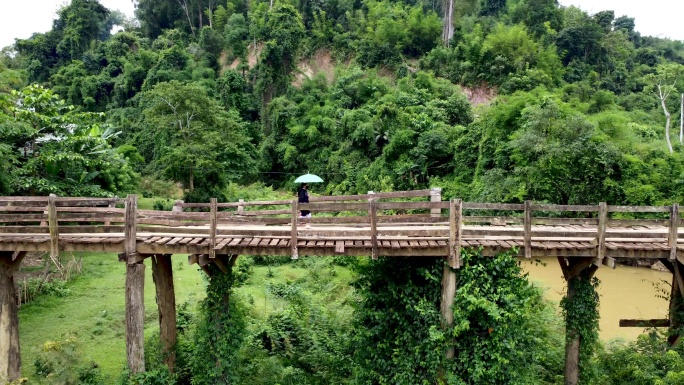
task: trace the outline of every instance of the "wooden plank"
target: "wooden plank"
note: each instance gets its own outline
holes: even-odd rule
[[[377,202],[377,209],[382,210],[412,209],[434,209],[449,208],[449,202],[438,202]]]
[[[59,232],[57,218],[57,212],[55,202],[56,196],[52,194],[48,198],[48,223],[50,235],[50,240],[51,244],[50,251],[50,258],[56,262],[59,254]],[[56,265],[59,266],[58,262]]]
[[[354,211],[366,211],[368,206],[367,203],[303,203],[299,205],[301,210],[308,210],[314,212],[331,212]]]
[[[608,208],[606,202],[600,202],[599,205],[598,217],[597,238],[598,247],[597,248],[597,257],[599,261],[602,261],[605,256],[606,252],[606,232],[607,220]]]
[[[585,212],[598,212],[598,206],[594,205],[566,205],[544,204],[533,204],[531,208],[534,211],[546,211]]]
[[[224,247],[230,243],[232,240],[233,242],[233,238],[224,238],[219,242],[218,242],[214,248],[216,249],[220,249]]]
[[[342,241],[336,241],[335,244],[335,253],[340,253],[338,254],[344,253],[345,247],[344,242]]]
[[[249,244],[250,247],[254,247],[258,245],[261,240],[260,238],[253,238],[251,242]]]
[[[184,238],[182,237],[176,237],[172,239],[168,242],[165,244],[170,245],[174,245],[181,241]]]
[[[377,238],[378,234],[377,229],[377,202],[375,198],[371,198],[369,202],[370,229],[371,240],[372,248],[372,259],[378,259],[378,253]]]
[[[298,232],[298,220],[299,212],[298,203],[298,199],[292,199],[291,202],[291,232],[290,236],[291,242],[290,241],[291,249],[291,259],[298,259],[298,244],[297,240]]]
[[[154,242],[159,245],[165,244],[174,238],[171,237],[163,237]]]
[[[670,319],[619,319],[619,327],[638,327],[645,328],[666,327],[670,327]]]
[[[394,192],[384,192],[369,194],[354,195],[334,196],[318,196],[310,197],[310,202],[337,201],[364,200],[375,198],[377,199],[394,198],[426,197],[430,195],[431,190],[428,189],[424,190],[417,190]]]
[[[525,258],[532,258],[532,245],[531,241],[532,233],[532,203],[529,199],[524,202],[524,219],[523,223],[524,229],[523,233],[524,253]]]
[[[524,210],[524,205],[520,204],[510,204],[488,203],[479,203],[463,202],[463,209],[471,210],[494,210],[513,211],[517,211]]]
[[[616,212],[639,213],[666,213],[670,212],[670,206],[618,206],[609,205],[607,208],[608,212]]]
[[[189,241],[189,245],[196,245],[202,241],[203,241],[204,238],[194,238],[190,243]]]

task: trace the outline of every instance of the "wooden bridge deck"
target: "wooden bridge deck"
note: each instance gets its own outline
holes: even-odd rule
[[[141,254],[210,254],[212,249],[215,254],[274,255],[292,255],[291,226],[275,226],[235,225],[231,226],[218,226],[214,247],[210,246],[209,228],[195,227],[175,227],[166,232],[146,232],[144,228],[139,228],[136,237],[136,251]],[[435,224],[430,226],[422,225],[388,226],[377,228],[377,254],[384,256],[449,256],[449,225]],[[299,255],[371,255],[373,246],[370,227],[354,226],[313,226],[298,230],[296,241]],[[598,252],[597,227],[584,225],[553,226],[531,226],[531,257],[543,256],[596,257]],[[668,242],[669,227],[659,226],[607,227],[605,241],[606,257],[669,258],[671,249]],[[484,255],[491,255],[516,247],[520,255],[524,255],[523,226],[462,226],[461,248],[472,247],[482,247]],[[78,233],[64,233],[65,230],[78,231],[78,226],[60,227],[58,241],[59,251],[123,252],[125,237],[124,232]],[[0,233],[0,250],[50,251],[52,239],[48,233],[18,233]],[[684,243],[678,243],[677,255],[684,258]]]
[[[669,206],[552,205],[527,202],[520,204],[465,203],[458,200],[442,201],[438,189],[344,196],[312,197],[310,204],[300,204],[291,200],[220,203],[185,203],[177,201],[172,211],[138,210],[136,196],[123,199],[36,197],[0,197],[0,251],[50,251],[53,255],[63,251],[123,252],[130,264],[152,254],[192,254],[213,257],[218,254],[289,255],[296,259],[299,255],[440,256],[448,256],[452,267],[459,267],[460,249],[467,247],[481,248],[486,256],[514,248],[524,257],[546,256],[612,258],[684,258],[684,239],[679,244],[679,233],[684,231],[677,205]],[[299,210],[309,210],[315,214],[311,219],[298,218]]]

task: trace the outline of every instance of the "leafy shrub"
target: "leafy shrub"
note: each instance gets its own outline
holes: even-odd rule
[[[39,378],[38,382],[53,385],[69,385],[73,384],[98,385],[105,383],[98,364],[92,361],[82,362],[78,349],[78,340],[73,336],[68,336],[66,339],[58,341],[46,341],[43,345],[38,355],[33,364],[36,376]]]

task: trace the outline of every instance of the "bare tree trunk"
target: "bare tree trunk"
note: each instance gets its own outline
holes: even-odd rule
[[[670,137],[671,115],[667,109],[664,96],[660,98],[660,99],[663,110],[666,117],[666,138],[668,146],[670,153],[673,153],[673,149]]]
[[[192,165],[190,169],[189,182],[189,186],[190,192],[194,191],[194,171],[192,167]]]
[[[454,29],[453,24],[454,2],[456,0],[445,0],[443,13],[444,11],[444,22],[442,36],[446,47],[449,47],[449,42],[453,37]]]
[[[191,18],[188,1],[184,0],[178,0],[179,3],[183,9],[186,16],[188,20],[191,31],[192,34],[195,35],[194,26]]]
[[[203,9],[201,0],[198,0],[198,8],[199,24],[199,28],[200,30],[203,26]]]
[[[682,95],[682,103],[679,108],[679,144],[684,144],[684,92]]]

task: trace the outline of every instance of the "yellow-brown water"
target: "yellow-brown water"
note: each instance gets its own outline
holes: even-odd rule
[[[614,270],[607,267],[600,267],[595,275],[601,280],[598,291],[600,295],[600,335],[603,340],[607,340],[618,337],[630,340],[634,339],[644,330],[640,328],[620,328],[618,324],[619,319],[644,319],[667,318],[668,308],[668,301],[657,297],[658,291],[654,284],[664,280],[668,283],[659,283],[660,287],[669,291],[669,287],[672,277],[670,273],[656,271],[651,269],[631,267],[618,265]],[[566,285],[556,258],[542,258],[546,266],[537,265],[523,260],[522,266],[525,271],[529,272],[530,279],[545,289],[545,297],[554,302],[557,306],[564,293]]]

